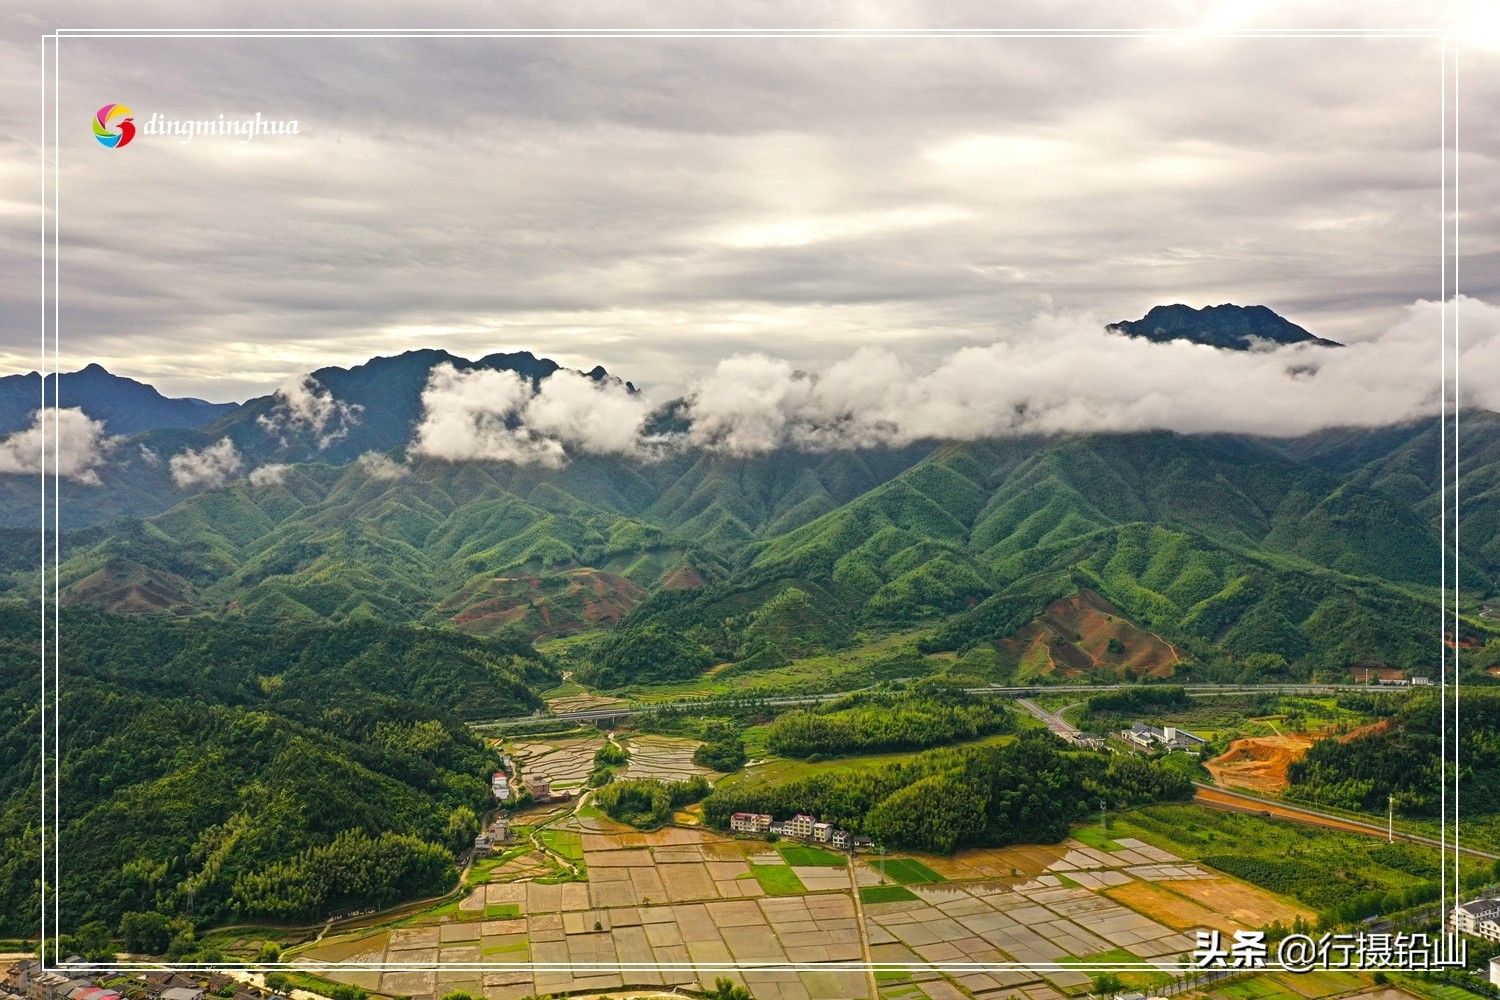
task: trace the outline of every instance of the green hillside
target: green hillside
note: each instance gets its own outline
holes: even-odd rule
[[[122,912],[153,909],[221,923],[253,918],[305,921],[350,906],[379,905],[452,888],[455,852],[471,840],[489,800],[488,779],[496,758],[460,722],[464,718],[531,711],[540,704],[533,691],[556,683],[557,673],[517,634],[484,641],[445,631],[363,622],[264,631],[234,621],[115,616],[70,609],[61,664],[59,823],[62,917],[71,927],[96,918],[114,926]],[[0,605],[0,927],[0,933],[28,933],[36,890],[39,721],[35,608]]]
[[[1441,547],[1433,470],[1425,467],[1438,428],[1414,426],[1328,434],[1293,442],[1155,433],[1034,438],[852,453],[777,453],[751,460],[682,452],[653,463],[586,457],[558,470],[496,464],[419,462],[395,480],[373,477],[362,465],[294,464],[279,483],[255,486],[243,479],[189,498],[152,518],[91,529],[70,545],[59,579],[64,603],[127,612],[207,613],[267,622],[407,621],[490,635],[514,626],[538,639],[618,627],[634,637],[594,671],[607,687],[639,682],[615,668],[635,660],[630,644],[655,626],[708,651],[652,664],[647,673],[662,682],[722,662],[734,673],[764,669],[852,644],[857,636],[926,628],[925,651],[957,654],[983,676],[1052,682],[1096,677],[1163,677],[1193,670],[1230,678],[1335,676],[1358,664],[1429,671]],[[1500,468],[1500,421],[1478,418],[1470,423],[1462,483],[1480,495],[1470,518],[1484,528],[1486,490]],[[1496,594],[1497,549],[1466,524],[1457,561],[1463,591],[1477,599]],[[1496,633],[1469,605],[1459,643],[1482,651]],[[16,565],[4,579],[28,593],[36,578]]]

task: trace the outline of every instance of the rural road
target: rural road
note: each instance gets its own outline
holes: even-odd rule
[[[1273,817],[1378,837],[1387,837],[1387,827],[1375,823],[1362,821],[1276,800],[1266,799],[1195,782],[1195,801],[1219,808],[1258,813],[1267,813]],[[1395,839],[1436,847],[1444,846],[1439,839],[1416,834],[1406,833],[1398,830],[1394,834]],[[1500,855],[1460,845],[1461,853],[1490,860],[1500,860]]]

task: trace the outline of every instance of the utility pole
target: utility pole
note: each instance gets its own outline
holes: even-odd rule
[[[1388,796],[1388,843],[1393,843],[1393,808],[1394,798],[1393,794]]]

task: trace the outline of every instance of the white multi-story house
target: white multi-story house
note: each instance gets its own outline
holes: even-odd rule
[[[813,816],[803,814],[799,814],[784,823],[787,835],[806,839],[812,837],[816,820]]]
[[[1489,978],[1491,985],[1500,986],[1500,957],[1495,957],[1490,960],[1489,967]]]
[[[849,831],[841,829],[832,830],[831,841],[834,847],[845,850],[851,849],[853,840],[852,835]]]
[[[812,834],[814,840],[821,843],[828,843],[831,838],[832,829],[831,824],[824,822],[814,822]]]
[[[1479,937],[1486,940],[1500,942],[1500,898],[1478,899],[1456,906],[1453,913],[1454,929],[1460,933]]]

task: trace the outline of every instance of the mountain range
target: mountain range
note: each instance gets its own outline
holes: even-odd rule
[[[679,676],[711,661],[753,671],[878,634],[915,630],[928,654],[948,656],[979,677],[1168,676],[1197,669],[1226,676],[1330,674],[1373,663],[1430,671],[1440,600],[1443,423],[1438,419],[1286,439],[1158,432],[1067,434],[818,453],[783,449],[752,458],[685,449],[654,460],[581,455],[561,469],[494,462],[447,462],[402,454],[422,411],[421,392],[437,364],[515,372],[537,386],[561,367],[525,351],[470,360],[432,349],[312,373],[331,403],[359,415],[331,439],[307,428],[267,434],[277,397],[251,399],[198,426],[156,426],[116,444],[100,474],[109,487],[63,482],[60,591],[64,603],[126,614],[202,615],[271,623],[411,622],[491,637],[517,627],[533,640],[616,628],[618,663],[644,663],[642,680]],[[1494,626],[1477,607],[1500,583],[1500,415],[1465,413],[1458,546],[1447,545],[1466,598],[1454,642],[1468,649],[1496,648]],[[1288,344],[1315,337],[1259,307],[1187,310],[1218,325],[1188,328],[1180,307],[1155,308],[1136,324],[1237,350],[1237,334]],[[236,478],[196,492],[173,485],[162,456],[231,439],[248,469],[276,465],[276,476]],[[16,554],[35,551],[35,477],[0,476],[0,504]],[[0,561],[0,593],[34,594],[37,581],[28,556]],[[405,457],[401,465],[353,461],[368,451]],[[615,379],[599,367],[588,378]]]

